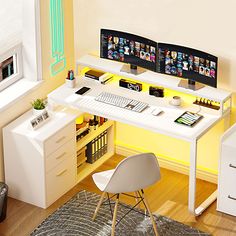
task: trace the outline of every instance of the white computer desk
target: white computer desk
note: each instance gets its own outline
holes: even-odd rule
[[[229,115],[229,112],[225,112],[224,116],[212,114],[210,111],[204,112],[204,107],[200,113],[204,115],[204,118],[192,128],[175,123],[174,120],[186,110],[196,112],[199,110],[199,106],[195,105],[183,105],[179,107],[174,107],[169,104],[169,100],[164,98],[158,98],[151,96],[146,92],[138,92],[125,89],[118,86],[118,83],[109,83],[106,85],[102,85],[97,81],[85,78],[77,79],[77,84],[75,88],[69,88],[64,84],[52,92],[48,96],[48,100],[62,105],[69,106],[80,110],[81,111],[104,117],[116,121],[132,125],[165,135],[186,141],[190,143],[190,159],[189,182],[189,190],[188,205],[189,211],[196,215],[200,215],[216,198],[216,191],[209,196],[201,205],[196,208],[195,200],[196,190],[196,173],[197,151],[197,142],[200,138],[204,134],[219,121]],[[121,108],[95,101],[95,97],[103,91],[111,92],[119,95],[146,102],[151,106],[140,113],[135,112]],[[74,92],[83,86],[90,87],[90,91],[83,95],[78,95]],[[165,112],[158,116],[152,116],[151,111],[156,107],[160,108]]]

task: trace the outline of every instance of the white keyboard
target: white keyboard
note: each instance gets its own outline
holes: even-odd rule
[[[135,100],[124,97],[110,93],[106,92],[102,92],[102,93],[98,95],[95,99],[97,101],[105,103],[119,107],[131,110],[137,112],[141,112],[148,107],[148,104]]]

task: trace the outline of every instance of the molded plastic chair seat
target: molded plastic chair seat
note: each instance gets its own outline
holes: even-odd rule
[[[117,198],[115,204],[113,216],[112,229],[112,236],[115,232],[116,216],[119,199],[119,194],[129,192],[135,192],[136,200],[141,198],[140,202],[142,201],[151,218],[155,235],[158,235],[156,225],[147,201],[144,195],[143,189],[151,185],[160,180],[160,170],[158,162],[156,156],[152,153],[144,153],[127,157],[119,163],[115,169],[101,172],[93,174],[93,179],[97,187],[103,192],[93,216],[93,220],[94,220],[102,203],[106,193],[112,193],[116,194]]]
[[[97,187],[103,192],[106,187],[109,181],[115,170],[115,169],[112,170],[110,170],[97,173],[93,174],[92,179],[93,177],[94,182],[95,182]]]

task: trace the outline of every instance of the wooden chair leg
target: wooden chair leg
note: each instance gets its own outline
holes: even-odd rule
[[[145,203],[145,207],[146,207],[149,214],[150,218],[152,222],[153,227],[155,235],[158,236],[158,233],[156,223],[154,220],[154,218],[151,211],[148,203],[146,198],[144,194],[144,192],[145,191],[141,190],[144,203]]]
[[[119,200],[119,194],[117,194],[117,196],[115,204],[113,216],[112,225],[112,231],[111,236],[114,236],[115,235],[115,231],[116,219],[117,212]]]
[[[136,199],[136,205],[138,203],[140,198],[139,199],[139,195],[137,191],[135,191],[135,197],[136,195],[135,201]],[[136,206],[138,207],[136,208],[140,208],[140,204]]]
[[[97,207],[96,208],[93,216],[92,219],[94,221],[99,210],[105,196],[106,192],[103,192],[98,203]]]

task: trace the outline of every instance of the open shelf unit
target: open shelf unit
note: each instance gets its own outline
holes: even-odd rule
[[[114,124],[114,121],[109,120],[107,121],[100,126],[95,130],[90,131],[89,133],[78,141],[77,142],[77,150],[79,150],[89,143],[91,141],[100,134],[109,128]]]
[[[109,150],[106,154],[94,163],[93,164],[85,163],[81,165],[81,166],[77,168],[77,183],[81,181],[94,171],[106,161],[113,155],[114,155],[114,152],[110,151],[109,153]]]
[[[105,122],[95,130],[91,130],[89,133],[79,140],[77,142],[76,147],[77,151],[82,149],[83,148],[98,136],[104,132],[105,131],[107,131],[107,152],[101,157],[93,163],[91,164],[86,162],[77,167],[77,183],[81,181],[95,170],[107,160],[112,156],[114,155],[114,121],[108,120]]]

